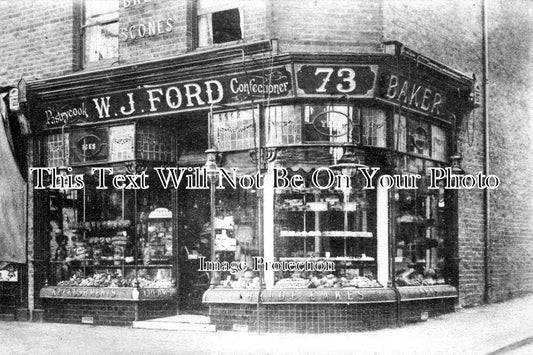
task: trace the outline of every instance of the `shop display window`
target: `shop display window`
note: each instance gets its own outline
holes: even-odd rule
[[[277,271],[275,287],[310,287],[314,288],[345,287],[382,287],[376,280],[376,205],[375,191],[354,188],[345,190],[328,190],[310,189],[289,191],[285,190],[277,191],[275,198],[275,255],[278,261],[297,262],[311,261],[316,270],[292,271]],[[321,270],[323,266],[329,266],[330,270]]]
[[[84,0],[84,22],[83,26],[84,64],[97,62],[108,59],[118,58],[118,35],[119,29],[118,12],[119,4],[118,0]]]
[[[393,200],[395,220],[395,246],[393,253],[396,271],[395,280],[397,286],[411,286],[444,284],[450,281],[448,276],[450,244],[448,228],[449,224],[447,219],[449,206],[445,203],[444,189],[427,189],[427,184],[422,182],[418,189],[396,191],[393,195]],[[422,177],[424,181],[428,177]]]
[[[214,245],[215,259],[220,265],[227,265],[214,275],[216,286],[232,288],[259,288],[259,270],[253,270],[253,258],[261,255],[257,225],[257,190],[246,190],[238,187],[235,189],[227,187],[223,189],[217,189],[215,197],[216,201],[216,210],[214,223],[215,233],[215,241]],[[206,224],[201,234],[205,237],[209,237],[211,225]],[[238,263],[241,267],[237,267]]]
[[[51,267],[48,283],[55,286],[169,288],[173,285],[172,265],[174,252],[172,222],[172,215],[169,195],[156,189],[151,191],[137,190],[97,189],[97,181],[92,175],[84,175],[85,188],[78,190],[71,190],[55,193],[50,202],[50,245]]]

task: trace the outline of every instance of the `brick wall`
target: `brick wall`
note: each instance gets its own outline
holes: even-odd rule
[[[187,51],[191,45],[187,30],[190,26],[192,15],[191,0],[152,0],[154,1],[137,3],[120,1],[119,16],[119,29],[128,29],[128,36],[126,41],[119,35],[119,63],[123,64],[173,56]],[[147,33],[151,25],[157,31],[158,24],[160,28],[159,34],[148,35],[143,33],[144,37],[140,37],[139,28],[144,28]],[[130,29],[134,39],[129,35]]]
[[[51,322],[80,324],[83,317],[92,317],[94,325],[109,325],[130,326],[135,319],[142,320],[171,316],[176,314],[176,305],[174,301],[147,301],[143,302],[87,300],[79,299],[46,299],[44,319]]]
[[[311,0],[307,1],[295,0],[272,0],[273,5],[272,24],[272,35],[280,40],[280,50],[290,52],[374,52],[378,50],[382,35],[383,28],[382,17],[382,6],[380,1],[350,0]]]
[[[0,85],[15,85],[22,76],[27,80],[40,79],[68,74],[82,69],[80,63],[80,46],[81,0],[37,0],[35,1],[0,1],[0,21],[3,25],[0,32],[3,54],[0,70]],[[193,0],[152,0],[147,2],[136,0],[119,0],[119,28],[129,33],[130,28],[135,38],[119,36],[119,59],[113,63],[108,61],[101,65],[92,63],[86,68],[95,69],[170,57],[196,50],[195,43],[196,14]],[[241,9],[243,28],[243,42],[247,42],[269,38],[269,26],[271,18],[271,3],[267,0],[237,0],[232,3]],[[144,30],[147,34],[151,25],[157,29],[157,21],[161,21],[159,34],[139,36],[139,27],[144,26]],[[167,19],[171,19],[171,30],[167,22]],[[225,43],[215,46],[224,47]]]
[[[344,304],[269,304],[261,306],[259,324],[261,331],[279,333],[287,332],[306,333],[328,333],[365,331],[396,326],[403,323],[421,321],[423,312],[430,317],[435,317],[441,314],[452,312],[456,300],[452,298],[442,298],[442,299],[407,301],[401,302],[400,308],[396,303]],[[216,325],[218,330],[231,330],[235,326],[248,326],[248,331],[257,331],[258,326],[257,313],[257,306],[253,304],[210,304],[209,315],[212,322]]]
[[[533,42],[533,3],[515,0],[508,2],[503,1],[491,3],[489,9],[489,107],[490,129],[490,157],[491,171],[501,177],[503,186],[491,194],[491,211],[490,226],[493,243],[491,276],[493,287],[491,296],[495,300],[503,300],[527,292],[533,291],[533,175],[533,125],[531,117],[531,111],[533,61],[531,49]]]
[[[489,74],[490,172],[502,178],[502,187],[490,193],[490,236],[492,240],[490,278],[493,285],[491,296],[491,301],[499,301],[520,293],[533,291],[533,221],[530,214],[533,210],[532,173],[532,132],[527,101],[531,94],[531,57],[532,19],[527,14],[533,10],[526,2],[516,0],[504,3],[489,1]],[[481,6],[479,1],[396,1],[385,1],[384,12],[385,38],[398,40],[423,54],[466,72],[474,72],[481,82],[482,69]],[[461,304],[472,305],[482,302],[484,289],[484,205],[482,192],[472,190],[459,192],[459,243]],[[484,129],[481,107],[465,118],[461,126],[460,150],[464,158],[463,168],[471,174],[483,170],[484,147],[483,143]]]
[[[77,67],[77,45],[74,34],[75,4],[71,1],[60,1],[37,0],[33,1],[0,1],[0,35],[2,47],[2,60],[0,66],[0,85],[15,84],[22,76],[26,79],[39,78],[47,76],[57,76],[71,72]]]

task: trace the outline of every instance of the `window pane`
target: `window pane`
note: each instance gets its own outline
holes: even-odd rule
[[[85,61],[89,62],[118,57],[118,33],[119,29],[118,22],[100,26],[98,25],[85,28]]]
[[[230,10],[222,11],[213,13],[212,15],[213,43],[223,43],[238,40],[242,38],[240,22],[240,15],[238,9],[232,9]]]
[[[368,108],[362,108],[363,126],[363,145],[373,146],[380,147],[386,147],[386,134],[385,113],[382,109]]]
[[[298,262],[306,260],[334,265],[333,270],[307,270],[303,272],[276,272],[276,287],[304,287],[329,288],[352,287],[382,287],[375,279],[377,256],[375,233],[376,217],[376,200],[374,191],[368,191],[357,188],[352,190],[336,191],[331,190],[323,191],[309,189],[305,191],[278,191],[275,207],[275,233],[274,250],[278,261],[291,261]]]
[[[301,144],[301,106],[271,106],[266,110],[266,115],[268,124],[267,143],[269,145]]]
[[[230,112],[217,113],[213,114],[213,134],[215,145],[221,150],[231,150],[250,149],[255,146],[254,139],[254,119],[257,120],[259,116],[259,112],[256,108],[254,111],[250,110],[228,111]]]
[[[47,159],[48,161],[47,166],[51,167],[58,166],[63,166],[68,165],[69,157],[69,150],[65,147],[69,147],[69,134],[65,133],[64,135],[58,134],[52,134],[47,137]]]
[[[396,215],[396,247],[393,251],[396,268],[396,282],[398,286],[429,285],[450,283],[449,259],[445,252],[449,234],[447,230],[449,224],[446,218],[446,208],[442,189],[429,191],[426,187],[422,186],[415,190],[400,190],[395,203]],[[424,175],[424,179],[429,178]]]
[[[353,120],[353,108],[345,105],[306,105],[304,108],[304,141],[309,142],[335,142],[342,143],[351,141],[351,128]]]
[[[431,132],[429,124],[412,120],[408,120],[407,124],[408,134],[408,152],[413,153],[429,156],[430,154]]]
[[[216,190],[216,210],[214,222],[215,232],[215,243],[214,247],[215,257],[217,261],[230,263],[236,262],[247,266],[242,270],[235,269],[218,273],[214,276],[217,281],[216,285],[240,289],[245,288],[251,289],[259,287],[259,275],[257,271],[252,271],[253,258],[260,255],[259,240],[257,230],[257,197],[255,191],[243,189],[239,187],[235,189],[226,184],[225,189]],[[211,227],[208,222],[200,233],[200,238],[209,238]],[[198,234],[191,237],[198,240]]]
[[[85,7],[84,36],[84,62],[92,62],[110,58],[118,57],[118,33],[119,29],[118,20],[118,0],[86,0],[84,3]]]
[[[442,161],[447,161],[447,147],[446,132],[441,128],[436,126],[432,126],[432,158]]]
[[[394,145],[393,149],[402,152],[406,152],[406,137],[407,133],[406,120],[404,116],[400,116],[396,114],[394,116],[394,125],[393,129]]]

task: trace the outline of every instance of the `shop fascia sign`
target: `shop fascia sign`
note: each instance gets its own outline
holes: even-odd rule
[[[446,106],[448,102],[448,98],[444,90],[439,89],[422,81],[399,74],[390,72],[383,75],[381,81],[379,97],[398,106],[435,116],[444,115],[447,111]]]
[[[447,98],[444,91],[420,81],[395,73],[384,73],[378,83],[379,65],[308,64],[298,63],[294,65],[296,86],[294,91],[292,74],[285,66],[200,80],[187,81],[161,85],[144,85],[130,90],[126,90],[59,102],[51,102],[42,106],[42,113],[48,127],[60,126],[68,122],[95,122],[202,109],[217,105],[246,103],[255,100],[285,98],[291,96],[314,98],[339,99],[344,97],[348,103],[349,98],[380,98],[397,105],[432,115],[443,115],[446,111]]]
[[[374,91],[379,65],[340,65],[318,64],[297,64],[295,67],[297,87],[297,93],[299,96],[316,97],[327,97],[331,98],[332,96],[341,97],[365,98],[374,97]]]
[[[205,108],[215,105],[249,102],[253,99],[258,100],[268,98],[272,99],[289,95],[292,89],[292,77],[285,67],[280,67],[265,71],[254,71],[247,74],[239,74],[164,85],[145,85],[134,89],[65,101],[46,104],[41,108],[48,127],[60,126],[69,122],[94,122],[135,117],[146,115],[169,113]]]
[[[394,302],[395,298],[395,294],[391,289],[355,289],[343,290],[339,289],[335,290],[317,289],[279,289],[265,290],[261,292],[260,297],[261,303],[349,303],[382,302]],[[253,303],[257,302],[259,292],[255,290],[217,289],[216,288],[207,291],[204,296],[204,302],[209,303]]]
[[[68,122],[95,122],[108,120],[193,110],[219,105],[250,102],[251,100],[274,99],[294,95],[300,97],[330,98],[334,96],[356,98],[373,98],[379,65],[295,64],[297,93],[293,93],[291,72],[284,66],[270,69],[207,79],[164,85],[145,85],[135,89],[60,102],[53,102],[43,106],[43,112],[48,127],[60,126]]]
[[[260,293],[256,290],[227,289],[223,288],[215,288],[206,291],[203,299],[205,303],[256,303],[259,296],[261,303],[270,304],[297,303],[354,303],[397,302],[397,295],[392,288],[369,288],[337,289],[280,289],[264,290]],[[433,286],[418,286],[398,288],[402,300],[430,299],[435,298],[450,298],[457,297],[457,291],[453,286],[447,285],[435,285]]]

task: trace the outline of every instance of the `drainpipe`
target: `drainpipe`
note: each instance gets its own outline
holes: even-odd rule
[[[483,46],[482,50],[483,62],[483,109],[484,131],[484,173],[487,177],[489,174],[489,132],[488,109],[488,77],[489,73],[488,64],[488,41],[487,18],[487,1],[483,0],[482,5],[482,34]],[[484,274],[485,278],[484,297],[484,302],[489,303],[491,298],[490,295],[492,287],[490,273],[491,250],[490,227],[490,200],[489,189],[484,189],[485,223],[484,246]]]

